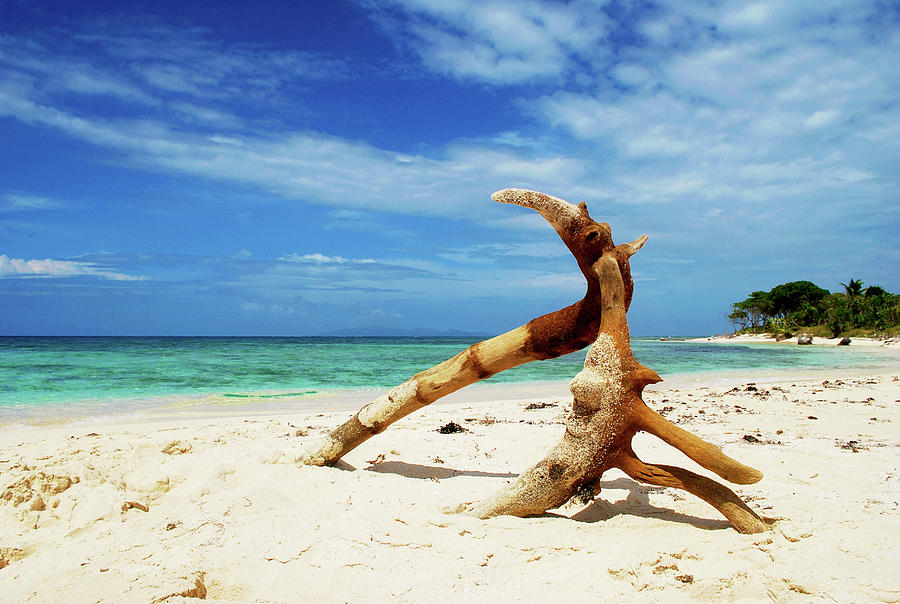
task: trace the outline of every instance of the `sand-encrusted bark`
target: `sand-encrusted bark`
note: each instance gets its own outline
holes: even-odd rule
[[[601,317],[599,280],[592,266],[605,253],[615,250],[608,224],[595,222],[589,215],[585,203],[576,205],[542,193],[521,189],[506,189],[492,194],[494,201],[519,205],[536,210],[551,224],[575,258],[587,281],[587,291],[583,299],[567,307],[534,319],[525,325],[470,347],[444,362],[417,374],[388,393],[369,403],[321,441],[313,444],[301,456],[299,462],[311,465],[330,465],[361,443],[407,415],[450,393],[502,371],[528,362],[558,357],[584,348],[595,340]],[[624,284],[624,304],[629,305],[633,289],[627,253],[616,253],[615,257],[620,266],[622,275],[628,275]],[[620,246],[620,251],[641,246],[647,237],[641,237],[638,241]]]
[[[702,466],[735,483],[746,484],[757,482],[763,474],[728,457],[718,448],[675,426],[647,407],[640,397],[645,386],[660,381],[658,374],[634,360],[630,346],[626,312],[624,278],[617,256],[633,254],[640,245],[622,246],[605,254],[594,266],[602,290],[602,319],[598,335],[586,357],[584,368],[570,383],[574,401],[563,438],[543,459],[491,499],[468,508],[471,513],[483,518],[499,515],[525,516],[538,514],[561,505],[576,494],[588,489],[592,494],[602,474],[611,467],[618,467],[635,479],[653,484],[684,489],[702,498],[718,509],[739,532],[752,533],[767,530],[763,521],[728,488],[710,479],[679,468],[644,464],[633,453],[631,441],[637,431],[643,430],[658,436],[687,455]]]

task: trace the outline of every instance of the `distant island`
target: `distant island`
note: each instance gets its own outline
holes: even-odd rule
[[[424,337],[428,338],[435,337],[477,337],[481,338],[490,337],[495,334],[478,333],[452,329],[444,330],[424,328],[414,329],[403,329],[394,327],[374,326],[358,326],[360,327],[349,328],[324,332],[316,335],[324,337]]]
[[[884,338],[900,335],[900,295],[894,294],[877,285],[865,287],[862,279],[851,279],[846,283],[841,283],[845,291],[833,293],[809,281],[796,281],[778,285],[767,291],[754,291],[744,300],[732,304],[731,311],[727,316],[736,333],[751,334],[767,333],[778,336],[791,337],[799,332],[822,337],[846,337],[850,336]]]

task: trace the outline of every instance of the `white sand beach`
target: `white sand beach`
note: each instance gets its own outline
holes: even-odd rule
[[[465,390],[405,419],[348,454],[338,467],[301,467],[295,461],[306,442],[346,419],[349,410],[304,410],[147,419],[139,422],[70,423],[4,432],[0,437],[0,591],[7,602],[190,602],[198,598],[226,602],[529,601],[533,602],[658,601],[900,601],[900,376],[890,375],[764,383],[749,376],[737,386],[681,388],[660,384],[645,391],[649,406],[766,475],[760,483],[734,488],[758,514],[773,521],[771,533],[740,535],[708,504],[684,492],[638,484],[617,471],[607,472],[600,495],[591,505],[571,505],[540,517],[479,519],[446,511],[488,496],[535,462],[560,437],[569,399],[563,382],[527,398],[527,385],[491,388],[491,400],[469,400]],[[707,474],[674,449],[651,437],[638,435],[635,449],[646,461],[674,464]],[[437,429],[452,420],[466,431],[443,435]],[[550,405],[527,411],[536,401]]]
[[[689,339],[688,341],[701,342],[724,343],[724,344],[771,343],[782,345],[798,344],[798,336],[777,340],[774,334],[721,334],[707,337]],[[855,347],[876,348],[895,347],[900,345],[900,338],[889,338],[885,339],[852,337],[848,345]],[[844,338],[826,338],[817,336],[812,338],[811,344],[823,346],[837,346]]]

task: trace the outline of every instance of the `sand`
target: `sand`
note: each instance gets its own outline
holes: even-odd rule
[[[401,421],[346,456],[339,467],[302,467],[294,462],[306,442],[347,418],[347,410],[319,411],[304,408],[225,415],[67,424],[4,432],[0,439],[0,600],[12,602],[169,602],[207,600],[238,602],[525,601],[534,602],[657,601],[900,601],[900,405],[900,376],[878,376],[765,384],[749,377],[738,385],[691,388],[656,385],[646,393],[647,402],[679,425],[721,446],[727,454],[766,473],[761,483],[735,488],[759,514],[774,521],[771,533],[739,535],[709,505],[681,491],[639,485],[617,471],[607,472],[600,495],[591,505],[569,505],[540,517],[480,520],[446,511],[490,495],[538,459],[560,437],[568,404],[564,382],[526,399],[522,387],[489,389],[493,400],[468,400],[464,392]],[[635,449],[646,461],[675,464],[707,474],[680,453],[653,438],[638,435]],[[466,430],[444,435],[437,429],[453,421]],[[536,401],[551,405],[527,410]]]

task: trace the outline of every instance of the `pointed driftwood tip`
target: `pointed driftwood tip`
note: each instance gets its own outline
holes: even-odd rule
[[[754,484],[760,481],[765,476],[762,472],[755,468],[745,466],[746,470],[744,474],[738,480],[732,481],[736,484]]]
[[[658,383],[663,381],[656,371],[653,370],[642,365],[639,365],[636,369],[634,373],[633,379],[644,386],[646,385]]]
[[[492,200],[501,203],[518,203],[518,201],[529,193],[536,193],[526,189],[508,188],[494,192],[491,196]]]
[[[642,235],[642,236],[635,240],[629,243],[623,244],[619,247],[630,257],[634,255],[639,249],[641,249],[646,242],[650,238],[646,235]]]

